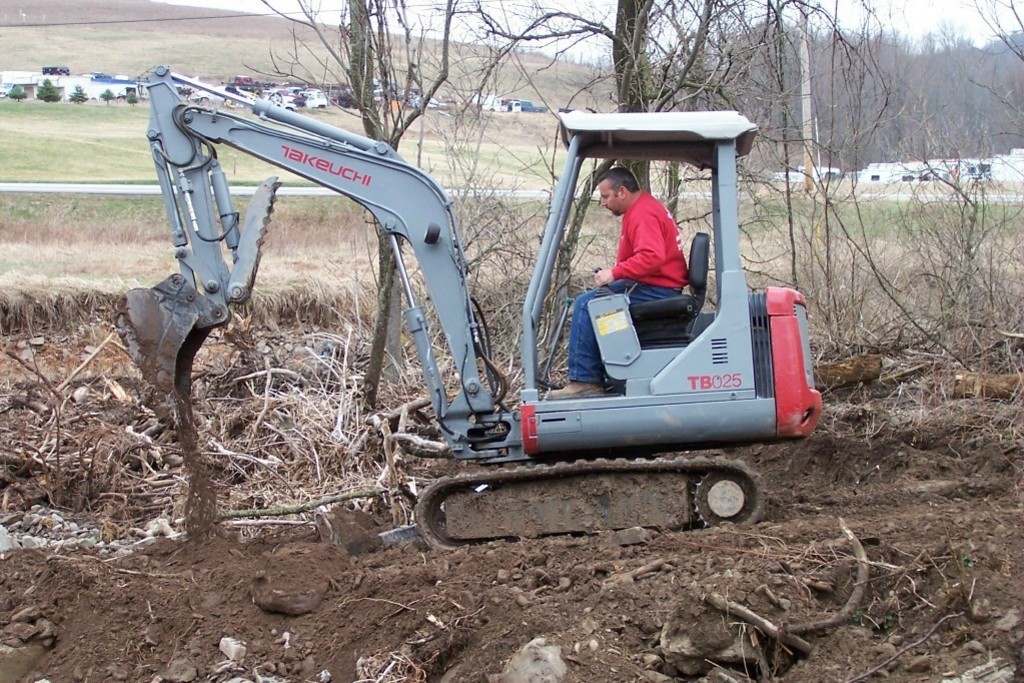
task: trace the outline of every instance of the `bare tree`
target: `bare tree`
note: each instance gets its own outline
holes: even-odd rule
[[[365,133],[371,139],[384,140],[395,149],[448,78],[452,23],[458,10],[456,0],[446,0],[435,8],[441,18],[438,33],[428,38],[424,30],[415,31],[415,18],[403,0],[350,0],[337,28],[331,28],[319,21],[317,7],[311,0],[299,0],[300,15],[277,13],[295,23],[293,48],[289,54],[275,56],[275,64],[279,74],[327,86],[348,80]],[[378,226],[378,298],[370,360],[366,376],[364,400],[370,406],[376,405],[379,385],[389,357],[400,358],[400,284],[395,276],[395,263],[388,238]],[[431,41],[429,69],[424,63],[428,51],[423,48],[427,40]]]

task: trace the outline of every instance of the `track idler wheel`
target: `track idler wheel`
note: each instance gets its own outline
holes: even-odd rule
[[[726,522],[738,524],[746,522],[759,522],[764,510],[758,502],[757,492],[753,487],[753,482],[748,478],[736,475],[730,472],[712,472],[699,481],[694,496],[694,503],[698,516],[705,525],[714,526]]]

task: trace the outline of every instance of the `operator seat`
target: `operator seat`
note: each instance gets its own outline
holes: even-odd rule
[[[686,345],[691,339],[692,324],[704,304],[708,277],[710,237],[707,233],[697,232],[693,238],[689,255],[689,293],[658,300],[631,304],[629,310],[641,347],[652,348]]]

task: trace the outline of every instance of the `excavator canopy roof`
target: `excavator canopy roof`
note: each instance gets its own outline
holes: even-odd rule
[[[706,112],[605,113],[572,112],[559,114],[562,136],[567,147],[574,136],[580,136],[580,154],[585,157],[682,161],[701,168],[712,167],[714,163],[714,148],[717,143],[736,140],[737,157],[749,154],[758,127],[736,111]]]

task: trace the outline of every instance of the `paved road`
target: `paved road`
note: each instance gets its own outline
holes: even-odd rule
[[[50,193],[73,194],[133,195],[160,195],[159,185],[103,184],[81,183],[27,183],[0,183],[0,193],[23,193],[46,194]],[[952,199],[949,193],[928,193],[911,191],[888,194],[865,192],[857,197],[862,201],[883,201],[906,202],[912,200],[922,202],[944,202]],[[481,189],[475,193],[488,196],[498,195],[511,198],[549,200],[550,192],[542,190],[511,190]],[[283,185],[277,193],[282,196],[331,196],[337,194],[330,189],[318,186],[295,186]],[[999,204],[1024,204],[1024,195],[1016,194],[985,194],[986,201]],[[240,196],[251,196],[258,187],[255,185],[236,185],[231,187],[232,194]],[[680,194],[681,198],[693,199],[710,198],[710,193],[685,192]],[[459,195],[457,191],[451,191],[450,195]]]
[[[160,187],[156,185],[70,183],[0,183],[0,193],[69,194],[135,195],[160,195]],[[284,185],[278,190],[278,195],[309,196],[332,196],[338,194],[332,190],[318,186],[292,186]],[[508,197],[526,199],[548,199],[550,195],[548,191],[532,190],[479,190],[477,194],[500,194]],[[236,185],[231,187],[232,194],[242,196],[250,196],[257,190],[257,185]]]

